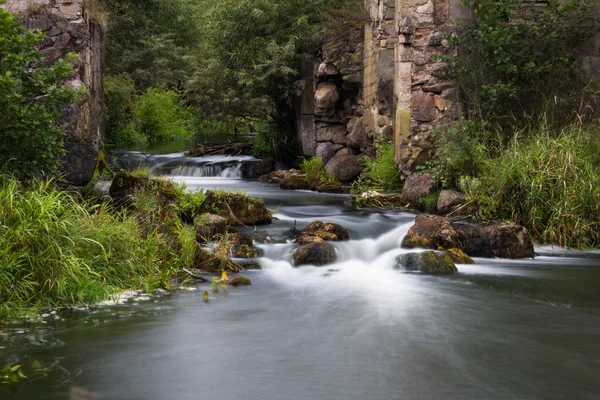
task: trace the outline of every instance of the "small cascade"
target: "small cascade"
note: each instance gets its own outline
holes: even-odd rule
[[[164,155],[156,155],[139,152],[118,152],[113,155],[114,163],[117,169],[132,171],[138,168],[150,168],[150,172],[156,175],[193,177],[197,178],[212,177],[231,179],[237,179],[241,178],[241,172],[242,164],[247,161],[256,160],[251,156],[224,156],[188,157],[182,152]]]

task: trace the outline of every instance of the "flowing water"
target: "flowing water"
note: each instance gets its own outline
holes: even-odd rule
[[[600,254],[539,247],[535,260],[476,259],[476,265],[458,265],[459,274],[438,277],[403,273],[393,269],[393,259],[404,251],[398,246],[414,219],[414,214],[399,211],[355,210],[348,205],[348,196],[281,190],[274,184],[239,179],[239,164],[245,160],[220,157],[201,160],[185,160],[178,154],[142,158],[154,170],[186,184],[189,189],[210,188],[240,189],[263,199],[279,220],[255,230],[264,232],[262,270],[243,273],[252,279],[252,285],[212,295],[208,304],[202,301],[203,284],[196,291],[135,297],[124,304],[74,311],[61,318],[50,316],[45,324],[14,326],[3,330],[11,335],[0,341],[0,363],[22,364],[30,379],[23,384],[0,388],[0,399],[282,399],[286,400],[327,399],[600,399]],[[338,223],[349,229],[351,241],[336,244],[340,262],[330,266],[293,268],[290,262],[295,245],[287,242],[291,225],[302,226],[316,219]],[[140,153],[127,153],[120,157],[133,165],[141,159]]]

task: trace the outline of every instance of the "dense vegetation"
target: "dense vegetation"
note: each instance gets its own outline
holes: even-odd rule
[[[71,71],[70,61],[75,57],[70,55],[65,59],[60,60],[51,67],[44,66],[45,61],[35,47],[42,41],[43,35],[38,31],[25,30],[12,14],[0,8],[0,111],[0,169],[22,178],[29,178],[53,172],[58,165],[63,151],[61,130],[55,123],[66,105],[74,101],[77,94],[70,89],[59,84]],[[37,62],[37,68],[32,69],[31,65]]]
[[[476,23],[451,39],[458,49],[458,56],[443,58],[450,66],[447,74],[459,87],[468,118],[439,129],[437,156],[424,168],[442,181],[444,187],[463,189],[482,216],[511,219],[526,226],[538,241],[578,247],[600,246],[600,177],[598,124],[593,121],[598,116],[597,97],[598,82],[587,78],[581,68],[577,55],[586,39],[599,31],[600,24],[592,12],[595,4],[587,0],[549,1],[546,7],[534,8],[528,3],[515,0],[485,1],[475,3],[469,0],[466,4],[473,6],[476,12]]]

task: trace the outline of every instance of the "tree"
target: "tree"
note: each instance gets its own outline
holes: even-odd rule
[[[53,172],[56,168],[64,151],[63,145],[63,133],[56,124],[65,106],[76,100],[76,92],[60,84],[71,72],[70,62],[74,56],[70,55],[64,59],[59,60],[51,67],[45,65],[45,61],[40,55],[35,46],[39,44],[44,37],[40,31],[24,30],[13,14],[0,8],[0,169],[13,174],[18,178],[29,178]]]

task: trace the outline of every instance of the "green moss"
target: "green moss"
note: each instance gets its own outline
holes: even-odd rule
[[[432,214],[435,214],[437,211],[437,205],[440,194],[440,192],[438,191],[429,194],[425,197],[421,198],[419,207],[421,211]]]
[[[241,276],[240,276],[232,279],[229,283],[229,285],[234,286],[247,286],[251,285],[251,281],[249,278]]]
[[[451,258],[454,263],[465,264],[472,264],[474,263],[473,259],[466,254],[461,250],[457,248],[453,248],[445,250],[448,255]]]

